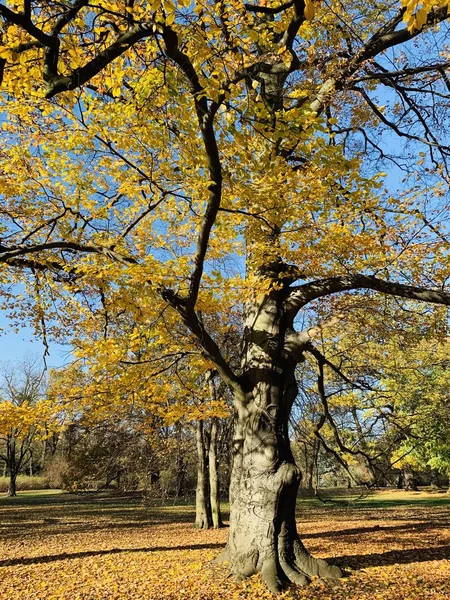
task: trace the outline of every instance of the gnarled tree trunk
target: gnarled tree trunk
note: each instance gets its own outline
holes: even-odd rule
[[[229,539],[223,555],[218,559],[227,561],[236,579],[240,580],[261,571],[263,579],[272,592],[281,590],[284,580],[306,585],[309,576],[341,577],[340,569],[312,557],[304,547],[297,534],[295,516],[296,498],[301,474],[294,461],[289,442],[288,418],[298,390],[295,378],[295,365],[302,358],[286,343],[290,324],[282,310],[280,292],[272,292],[261,305],[251,310],[247,318],[246,345],[242,378],[245,394],[240,398],[236,398],[236,407],[232,473],[230,491],[231,514]]]

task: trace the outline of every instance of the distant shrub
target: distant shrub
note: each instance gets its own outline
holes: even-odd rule
[[[44,478],[48,481],[51,488],[54,489],[67,489],[70,487],[69,465],[66,457],[57,454],[48,461],[44,469],[43,474]]]
[[[17,491],[52,489],[49,481],[46,477],[38,476],[18,476],[17,481]],[[8,491],[9,483],[9,477],[0,477],[0,493],[5,493]]]

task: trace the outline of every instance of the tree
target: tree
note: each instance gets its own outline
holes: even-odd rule
[[[44,439],[56,424],[55,415],[55,408],[51,402],[41,397],[44,392],[44,383],[42,373],[38,371],[35,364],[31,362],[25,362],[20,369],[6,371],[3,376],[2,397],[0,401],[0,457],[4,462],[9,475],[9,483],[8,496],[16,496],[17,492],[16,480],[19,474],[26,465],[31,463],[33,456],[32,450],[35,439]]]
[[[75,343],[91,361],[114,361],[136,347],[145,361],[145,351],[160,352],[163,365],[195,348],[203,354],[204,369],[214,367],[233,393],[235,409],[230,534],[224,557],[238,580],[260,571],[270,590],[278,591],[285,579],[304,585],[310,576],[340,577],[340,569],[310,556],[296,532],[295,501],[301,475],[292,457],[287,421],[298,390],[294,372],[316,332],[343,319],[356,299],[363,304],[371,292],[448,306],[448,242],[441,222],[447,205],[448,50],[437,29],[447,32],[447,2],[409,2],[405,7],[385,2],[339,5],[298,0],[281,4],[244,5],[239,2],[101,2],[93,6],[81,0],[63,6],[26,0],[23,11],[0,4],[0,14],[5,25],[2,40],[4,163],[0,187],[4,200],[0,259],[6,268],[2,275],[8,304],[15,302],[6,286],[30,269],[28,314],[44,334],[51,332],[51,319],[58,317],[54,336],[75,329]],[[240,365],[234,369],[227,350],[209,324],[215,314],[242,315]],[[132,322],[125,349],[109,334],[111,321]],[[409,143],[403,152],[399,144],[393,152],[379,138],[386,131]],[[396,187],[378,168],[388,162],[406,181]],[[385,88],[381,104],[376,90]]]
[[[219,440],[221,427],[221,420],[214,413],[210,419],[199,419],[196,424],[197,468],[196,511],[195,525],[199,528],[219,528],[223,526],[220,508],[219,454],[220,450]],[[218,391],[214,380],[217,373],[209,369],[206,373],[206,382],[210,392],[210,399],[215,405],[218,401]],[[212,410],[215,410],[213,405]]]
[[[413,490],[417,489],[417,482],[414,476],[414,471],[423,471],[428,467],[433,475],[433,471],[439,472],[446,476],[450,470],[450,439],[449,435],[450,415],[450,403],[448,391],[448,360],[449,342],[448,338],[440,340],[429,338],[417,343],[413,346],[405,347],[396,353],[395,367],[388,371],[384,383],[386,391],[392,399],[392,412],[402,429],[402,434],[393,454],[393,460],[398,468],[401,468],[404,488]]]
[[[301,385],[301,394],[297,400],[291,418],[300,438],[307,441],[313,434],[326,451],[354,482],[368,486],[391,484],[398,478],[399,469],[403,469],[402,480],[406,487],[415,487],[413,470],[425,472],[429,468],[440,469],[445,474],[448,452],[448,437],[445,433],[449,424],[448,398],[446,377],[448,349],[447,328],[447,313],[440,307],[425,306],[420,309],[407,301],[401,303],[394,299],[373,298],[370,303],[353,307],[352,314],[346,320],[346,328],[311,343],[297,377]]]

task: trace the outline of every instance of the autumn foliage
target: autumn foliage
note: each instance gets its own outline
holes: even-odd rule
[[[358,337],[372,360],[366,364],[371,391],[393,393],[404,383],[388,361],[404,362],[405,348],[420,348],[423,339],[434,336],[440,352],[448,331],[448,316],[440,307],[449,305],[448,183],[450,179],[448,47],[448,0],[350,3],[304,0],[251,4],[205,0],[113,0],[60,2],[0,2],[1,156],[0,282],[3,304],[15,324],[27,319],[44,340],[69,341],[76,363],[62,375],[58,395],[68,415],[95,423],[139,412],[145,430],[159,421],[169,426],[183,420],[224,416],[233,405],[234,430],[230,495],[232,515],[227,546],[222,558],[238,581],[260,572],[270,591],[280,591],[288,580],[304,586],[316,577],[339,578],[342,569],[312,557],[297,533],[295,505],[301,478],[291,447],[290,417],[299,393],[299,369],[309,359],[316,377],[320,414],[311,431],[326,449],[325,429],[341,453],[362,453],[341,441],[328,400],[336,375],[352,388],[347,394],[354,411],[384,411],[383,421],[373,415],[373,427],[394,417],[403,444],[420,432],[421,424],[407,418],[416,409],[396,392],[389,415],[371,392],[361,400],[361,367],[343,370],[330,359],[347,358],[355,365],[363,355]],[[391,343],[419,305],[435,305],[415,323],[415,344]],[[435,379],[435,389],[428,397],[440,411],[448,408],[438,398],[446,378],[436,369],[426,376]],[[226,391],[212,400],[204,383],[206,370],[219,376]],[[429,451],[443,471],[447,442]],[[395,298],[400,310],[375,308],[382,298]],[[397,353],[380,366],[373,361],[389,347]],[[420,395],[420,382],[410,380],[403,389]],[[388,318],[400,326],[385,336]],[[351,349],[344,358],[341,345]]]

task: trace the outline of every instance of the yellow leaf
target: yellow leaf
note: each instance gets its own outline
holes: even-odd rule
[[[306,0],[305,3],[304,15],[307,20],[312,20],[315,14],[315,8],[313,4],[312,0]]]

